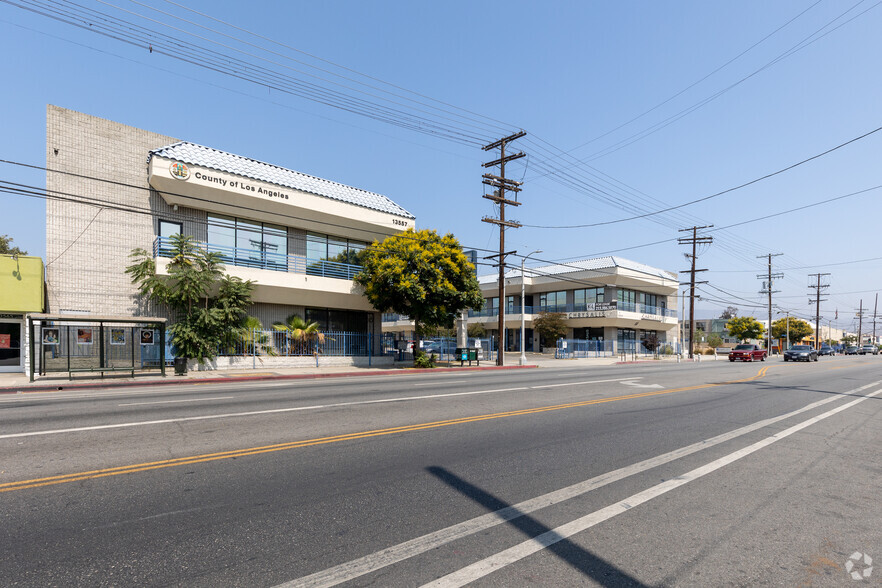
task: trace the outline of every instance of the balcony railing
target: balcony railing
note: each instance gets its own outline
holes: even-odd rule
[[[256,268],[277,271],[351,280],[362,270],[361,266],[320,259],[309,259],[304,256],[292,255],[286,255],[277,253],[217,245],[209,243],[198,243],[210,252],[219,252],[222,256],[222,262],[227,265]],[[154,240],[153,251],[154,257],[172,257],[173,253],[170,238],[158,237]]]
[[[676,318],[677,314],[675,310],[641,304],[617,302],[617,306],[606,310],[632,312],[648,315],[662,316],[668,318]],[[543,312],[551,312],[562,313],[595,311],[593,303],[537,306],[524,306],[524,315],[536,314]],[[467,315],[471,318],[480,316],[485,318],[498,316],[499,308],[492,308],[479,311],[469,310]],[[518,304],[506,310],[506,315],[519,315],[522,309]]]

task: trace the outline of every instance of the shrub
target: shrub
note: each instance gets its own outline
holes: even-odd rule
[[[434,353],[428,355],[422,351],[418,351],[414,353],[414,367],[419,368],[436,368],[436,357]]]

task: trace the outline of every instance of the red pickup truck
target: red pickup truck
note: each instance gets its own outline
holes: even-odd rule
[[[766,351],[757,345],[751,344],[739,344],[729,353],[728,357],[729,361],[733,362],[737,360],[744,361],[764,361],[766,357]]]

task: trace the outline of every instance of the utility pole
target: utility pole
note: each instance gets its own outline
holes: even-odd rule
[[[821,294],[822,288],[827,288],[830,284],[821,284],[822,276],[829,276],[829,273],[819,273],[817,274],[809,274],[810,277],[814,276],[818,279],[816,285],[809,284],[809,288],[815,289],[815,295],[814,300],[810,299],[809,303],[815,302],[816,306],[816,326],[815,349],[819,348],[819,341],[820,331],[819,327],[820,323],[820,302],[827,300],[821,298]]]
[[[713,242],[713,237],[703,236],[699,237],[697,231],[701,229],[711,228],[713,225],[699,227],[695,226],[690,228],[680,229],[679,232],[683,232],[692,231],[692,237],[678,238],[678,244],[692,244],[692,255],[686,254],[691,260],[691,269],[682,271],[679,273],[690,273],[689,332],[689,358],[694,360],[694,310],[695,288],[696,284],[708,283],[706,281],[700,282],[695,282],[695,273],[709,270],[705,269],[696,269],[697,247],[698,244],[709,244]]]
[[[862,300],[861,298],[858,314],[859,321],[858,334],[858,342],[857,340],[858,347],[862,347],[862,323],[863,313]]]
[[[499,218],[485,217],[481,221],[499,225],[499,251],[498,255],[499,277],[499,306],[498,321],[497,366],[504,366],[504,317],[506,304],[504,278],[506,264],[505,257],[515,252],[505,252],[505,227],[519,228],[522,224],[512,221],[507,221],[505,217],[505,205],[519,206],[521,202],[505,199],[505,192],[510,191],[516,194],[521,191],[521,182],[505,178],[505,163],[524,157],[525,153],[521,152],[507,156],[505,152],[507,144],[526,135],[525,131],[521,131],[482,147],[484,151],[499,149],[501,154],[498,159],[482,164],[484,168],[499,166],[499,175],[484,174],[482,183],[495,188],[492,194],[483,194],[484,198],[494,201],[499,207]]]
[[[782,253],[774,254],[770,253],[766,255],[756,256],[759,258],[768,258],[768,270],[766,275],[757,275],[758,279],[766,278],[765,288],[759,292],[768,294],[768,319],[767,342],[767,352],[770,357],[772,352],[771,345],[772,335],[771,337],[772,319],[772,294],[779,291],[773,291],[772,287],[773,279],[783,278],[783,273],[772,273],[772,257],[783,255]]]
[[[875,346],[876,342],[876,323],[878,303],[878,293],[876,293],[875,298],[874,310],[873,319],[873,337],[872,342]]]

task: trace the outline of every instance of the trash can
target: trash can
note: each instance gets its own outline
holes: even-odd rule
[[[176,357],[174,360],[174,371],[176,376],[181,376],[186,375],[187,371],[187,359],[182,357]]]

